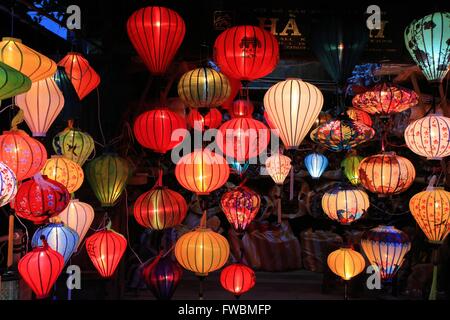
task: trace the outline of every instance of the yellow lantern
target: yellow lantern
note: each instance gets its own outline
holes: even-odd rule
[[[359,165],[363,158],[363,157],[359,156],[355,154],[349,154],[341,163],[341,167],[345,176],[346,176],[350,183],[354,185],[358,185],[360,183],[359,176]]]
[[[291,159],[288,157],[278,153],[267,158],[265,163],[267,171],[277,185],[282,185],[284,182],[291,169]]]
[[[55,62],[47,57],[23,44],[21,40],[16,38],[4,37],[0,43],[0,61],[12,67],[27,76],[33,82],[52,76],[57,71],[57,66]]]
[[[69,126],[64,130],[56,135],[53,139],[53,147],[56,153],[60,154],[69,159],[77,163],[81,166],[85,163],[94,150],[95,146],[93,138],[89,134],[77,129],[73,128],[71,123],[69,123]]]
[[[363,256],[358,252],[350,248],[341,248],[337,250],[330,253],[327,259],[327,263],[331,271],[342,278],[344,280],[349,280],[361,273],[365,267],[365,261]]]
[[[47,177],[60,183],[64,185],[70,193],[73,193],[80,188],[84,180],[84,174],[82,168],[78,164],[73,161],[62,156],[53,155],[50,159],[47,160],[42,170],[41,171],[42,175],[46,175]]]

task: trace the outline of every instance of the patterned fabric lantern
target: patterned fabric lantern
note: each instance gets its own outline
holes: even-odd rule
[[[217,38],[214,45],[214,59],[223,72],[233,78],[246,81],[251,81],[266,76],[274,70],[279,60],[279,46],[277,41],[271,33],[259,27],[247,25],[230,27],[222,32]]]
[[[223,194],[220,203],[222,209],[227,219],[236,231],[240,232],[244,231],[253,220],[259,210],[261,201],[259,195],[247,187],[239,186]]]
[[[362,185],[371,192],[381,195],[392,195],[401,193],[410,187],[414,180],[416,175],[415,169],[412,163],[407,159],[397,155],[393,152],[387,152],[367,157],[362,160],[359,166],[359,177]]]
[[[249,100],[243,100],[242,99],[234,101],[230,109],[228,110],[232,118],[237,118],[242,117],[247,118],[251,118],[254,110],[254,106],[252,102]]]
[[[175,170],[175,174],[178,181],[184,188],[193,192],[199,195],[207,195],[211,192],[223,186],[228,179],[230,171],[229,167],[226,161],[222,156],[207,149],[203,149],[201,150],[197,150],[182,157],[177,164]]]
[[[377,267],[380,274],[381,279],[387,281],[391,281],[394,276],[403,263],[405,255],[410,251],[411,244],[407,235],[401,231],[392,226],[379,226],[368,231],[362,236],[361,245],[369,261],[372,265]]]
[[[351,184],[356,185],[360,184],[359,173],[359,165],[360,163],[363,159],[364,158],[355,154],[351,154],[347,156],[346,156],[342,162],[341,163],[341,167],[345,175]]]
[[[62,223],[57,222],[55,223],[50,223],[44,226],[39,227],[35,232],[32,238],[31,243],[33,247],[38,247],[43,245],[42,240],[41,241],[43,235],[49,246],[54,250],[60,253],[64,258],[64,262],[67,263],[73,253],[78,245],[79,241],[79,237],[76,231],[66,226]]]
[[[168,8],[155,6],[150,6],[135,11],[129,18],[127,22],[127,28],[128,36],[135,49],[149,70],[153,74],[163,74],[171,63],[175,55],[183,40],[186,30],[184,21],[178,13]]]
[[[54,156],[49,159],[46,162],[41,172],[42,174],[47,176],[47,177],[60,183],[66,187],[69,193],[73,193],[78,190],[81,186],[84,180],[84,174],[82,168],[75,162],[62,156]]]
[[[20,72],[4,63],[0,61],[0,101],[22,93],[28,91],[31,87],[31,80],[26,76]]]
[[[266,169],[269,174],[272,178],[276,184],[281,185],[283,184],[285,180],[291,169],[291,159],[288,157],[278,153],[267,158],[265,163]]]
[[[77,119],[81,118],[82,108],[81,102],[75,89],[72,83],[63,66],[58,66],[56,73],[53,75],[53,79],[58,87],[62,93],[64,97],[64,105],[59,117],[59,119],[66,121]]]
[[[379,114],[383,116],[387,116],[394,113],[398,113],[406,110],[418,103],[418,95],[412,90],[404,88],[394,84],[387,83],[383,83],[374,86],[374,87],[364,93],[358,94],[352,99],[353,106],[366,112],[372,114]]]
[[[127,239],[121,234],[116,232],[111,229],[106,229],[104,230],[95,232],[95,233],[86,239],[86,251],[94,266],[102,277],[107,278],[111,277],[114,273],[127,247]]]
[[[7,204],[12,200],[13,200],[16,195],[17,191],[17,182],[16,177],[14,173],[8,166],[1,162],[0,163],[0,207],[1,207]]]
[[[448,26],[450,25],[450,12],[436,12],[414,21],[405,29],[404,35],[406,47],[416,63],[421,69],[428,81],[433,82],[440,82],[447,75],[450,58],[450,31]]]
[[[38,299],[41,299],[47,297],[52,289],[54,284],[64,268],[64,257],[59,253],[51,248],[44,239],[43,241],[43,245],[36,247],[19,260],[18,267],[19,273],[26,283],[33,291]]]
[[[323,155],[319,153],[310,153],[305,157],[304,162],[307,169],[312,178],[317,179],[320,177],[327,167],[328,165],[328,159]]]
[[[206,115],[202,115],[200,112],[195,109],[191,109],[186,119],[190,127],[200,131],[204,131],[208,129],[217,128],[219,127],[222,121],[222,115],[219,110],[215,108],[211,108]]]
[[[362,110],[351,107],[347,108],[347,109],[346,113],[350,119],[364,124],[367,126],[372,127],[373,123],[371,116],[366,112]]]
[[[218,107],[228,98],[231,93],[231,87],[228,78],[223,74],[211,68],[202,67],[204,68],[199,68],[186,72],[180,79],[178,85],[178,94],[185,104],[193,108],[210,107]]]
[[[409,124],[404,133],[405,142],[409,149],[418,155],[426,157],[430,160],[439,160],[450,155],[450,118],[434,114],[430,114]]]
[[[351,186],[339,185],[324,193],[322,200],[322,209],[329,218],[344,225],[348,225],[355,221],[360,219],[367,211],[370,205],[369,198],[366,192],[355,187]]]
[[[220,282],[223,288],[238,298],[243,294],[247,292],[254,287],[256,280],[255,272],[249,267],[243,264],[237,263],[236,264],[232,264],[226,267],[221,271],[220,278]]]
[[[67,207],[70,199],[70,195],[65,186],[56,181],[49,179],[45,176],[42,176],[38,173],[31,179],[24,182],[19,186],[17,194],[14,200],[14,210],[19,217],[32,221],[36,224],[40,224],[44,222],[48,219],[57,215]]]
[[[125,188],[130,172],[128,161],[115,154],[106,153],[101,156],[94,159],[87,164],[85,173],[88,181],[102,207],[113,207]]]
[[[358,252],[350,248],[341,248],[337,250],[332,252],[328,255],[327,262],[328,266],[332,272],[339,276],[344,280],[349,280],[361,273],[365,267],[365,261],[363,256]]]
[[[219,129],[215,141],[220,150],[228,157],[238,161],[243,162],[249,159],[256,157],[267,148],[270,140],[270,132],[266,126],[261,122],[251,118],[234,118],[222,124]]]
[[[89,134],[76,129],[70,125],[66,129],[56,135],[53,139],[53,148],[56,153],[62,155],[66,158],[71,160],[82,166],[93,152],[95,148],[94,140]]]
[[[26,76],[33,82],[52,76],[56,71],[57,66],[55,62],[47,57],[23,44],[20,39],[4,37],[0,43],[0,61],[19,71]]]
[[[64,97],[62,93],[55,82],[52,77],[49,77],[33,83],[30,90],[25,93],[16,96],[16,104],[23,110],[25,121],[32,132],[33,136],[45,137],[48,130],[61,111],[64,105]]]
[[[139,115],[135,121],[133,128],[134,134],[137,140],[141,145],[154,151],[163,154],[170,150],[183,141],[186,134],[186,130],[177,135],[176,139],[172,139],[172,134],[179,129],[186,129],[186,120],[174,112],[173,112],[165,108],[161,109],[157,109],[145,112]]]
[[[278,83],[271,87],[266,93],[264,97],[264,105],[268,119],[273,126],[278,129],[278,133],[286,148],[291,149],[296,148],[300,145],[318,117],[323,105],[323,95],[317,87],[299,79],[289,79]]]
[[[45,147],[37,140],[31,137],[22,130],[13,130],[9,131],[5,131],[0,137],[0,161],[7,165],[15,174],[18,182],[31,177],[40,171],[44,165],[47,158],[47,153]]]

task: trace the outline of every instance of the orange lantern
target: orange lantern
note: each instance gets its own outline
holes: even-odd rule
[[[50,159],[47,160],[42,170],[41,171],[42,175],[46,175],[47,177],[60,183],[64,185],[71,194],[78,190],[81,186],[84,180],[84,174],[82,169],[79,164],[73,161],[62,156],[53,155]]]
[[[186,119],[190,127],[200,131],[204,131],[208,129],[217,128],[219,127],[222,121],[222,115],[220,111],[216,108],[212,108],[204,115],[195,109],[191,109]]]
[[[278,153],[267,158],[265,163],[267,171],[272,178],[276,184],[281,185],[283,184],[285,180],[291,169],[291,159],[288,157]]]
[[[349,280],[361,273],[365,267],[365,261],[363,256],[358,252],[350,248],[341,248],[335,251],[334,251],[329,254],[327,259],[327,263],[331,271],[342,278],[344,280]]]

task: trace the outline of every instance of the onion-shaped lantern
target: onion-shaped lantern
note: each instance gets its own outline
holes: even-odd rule
[[[223,288],[234,295],[237,298],[243,294],[247,292],[255,286],[256,280],[255,272],[249,267],[245,265],[240,263],[235,263],[237,264],[232,264],[226,267],[221,271],[220,278],[220,282]]]
[[[343,171],[344,174],[347,178],[351,184],[356,185],[360,184],[359,173],[359,165],[360,163],[363,159],[364,158],[355,154],[351,154],[347,156],[346,156],[341,163],[341,167]]]
[[[386,152],[383,153],[367,157],[362,160],[359,166],[359,176],[362,186],[371,192],[381,195],[390,195],[399,194],[409,188],[415,179],[416,173],[414,166],[408,159],[397,155],[393,152]]]
[[[289,149],[297,148],[301,143],[315,122],[323,106],[323,96],[320,90],[315,86],[299,79],[289,79],[278,83],[269,88],[264,97],[264,105],[268,120],[273,127],[278,129],[278,133],[285,147]]]
[[[411,244],[407,235],[403,232],[392,226],[379,226],[368,231],[362,236],[361,245],[370,263],[378,269],[381,279],[385,281],[391,281],[394,276],[403,263],[405,255],[410,251]]]
[[[220,111],[216,108],[210,108],[206,114],[207,115],[203,115],[195,109],[191,109],[186,119],[190,127],[203,132],[204,131],[209,129],[218,128],[222,121],[222,115]]]
[[[337,120],[332,120],[320,126],[311,132],[310,136],[312,140],[331,151],[337,152],[350,150],[360,144],[372,139],[375,134],[374,129],[356,121],[341,120],[335,119]]]
[[[346,113],[350,119],[364,124],[367,126],[372,127],[373,123],[371,116],[366,112],[362,110],[356,108],[350,107],[351,108],[347,108]]]
[[[278,185],[282,185],[284,182],[291,169],[291,159],[288,157],[278,153],[277,153],[267,158],[265,163],[266,169],[269,174],[274,181]]]
[[[214,59],[223,72],[233,78],[246,81],[251,81],[266,76],[274,70],[279,60],[279,46],[275,37],[269,32],[259,27],[248,25],[230,27],[222,32],[215,41],[214,48]]]
[[[414,21],[405,29],[404,35],[406,47],[416,63],[421,69],[428,81],[433,82],[440,82],[447,75],[450,58],[450,31],[448,26],[450,25],[450,12],[436,12]]]
[[[224,185],[228,179],[230,170],[225,158],[218,154],[210,151],[209,149],[204,149],[200,150],[197,150],[182,157],[177,164],[175,170],[175,174],[178,181],[184,188],[193,192],[199,195],[206,195]]]
[[[244,186],[239,186],[223,194],[220,203],[222,209],[227,219],[236,231],[240,232],[244,231],[253,220],[259,210],[261,201],[259,195],[252,190]]]
[[[47,160],[41,172],[42,174],[47,176],[47,177],[60,183],[66,187],[69,193],[73,193],[78,190],[81,186],[84,180],[84,174],[82,169],[80,165],[73,161],[62,156],[53,156]]]
[[[166,108],[147,111],[139,115],[135,121],[133,128],[134,134],[137,140],[143,147],[148,148],[155,152],[163,154],[170,150],[183,141],[186,134],[186,120],[179,115]],[[181,133],[177,134],[175,139],[171,136],[176,130]]]
[[[22,73],[15,69],[0,61],[0,100],[6,99],[28,91],[31,87],[31,80],[26,76]]]
[[[69,126],[64,130],[56,135],[53,139],[53,147],[56,153],[62,155],[66,158],[71,160],[77,163],[78,165],[83,166],[83,165],[95,149],[94,141],[91,135],[82,131]]]
[[[211,108],[220,106],[229,96],[231,92],[231,87],[228,78],[223,74],[211,68],[203,67],[204,68],[199,68],[186,72],[180,79],[178,85],[178,94],[185,104],[193,108],[198,108],[207,107]]]
[[[317,179],[321,176],[327,167],[328,165],[328,159],[322,154],[314,152],[307,155],[304,160],[304,163],[308,171],[312,178]]]
[[[365,267],[365,261],[363,256],[358,252],[350,248],[341,248],[332,252],[328,255],[327,262],[328,266],[332,272],[340,277],[344,280],[349,280],[361,273]]]
[[[0,163],[0,207],[1,207],[7,204],[12,200],[13,200],[16,195],[17,191],[17,182],[16,177],[14,173],[8,166],[1,162]]]
[[[228,110],[229,113],[232,118],[237,118],[241,117],[246,118],[251,118],[254,110],[254,106],[252,102],[248,100],[239,99],[239,100],[234,101],[232,105]]]
[[[353,186],[340,185],[332,188],[326,192],[324,194],[322,198],[322,209],[329,218],[344,225],[348,225],[355,221],[360,219],[364,215],[365,215],[370,205],[369,197],[366,192]]]
[[[94,159],[87,164],[85,173],[88,181],[97,198],[100,202],[102,207],[112,207],[118,200],[125,188],[130,172],[128,161],[115,154],[106,153],[101,156]]]

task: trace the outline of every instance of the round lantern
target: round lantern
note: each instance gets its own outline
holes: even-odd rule
[[[17,191],[17,182],[16,177],[14,173],[8,166],[1,162],[0,163],[0,207],[1,207],[7,204],[12,200],[13,200],[16,195]]]
[[[373,123],[371,116],[366,112],[362,110],[351,107],[347,109],[346,113],[350,119],[364,124],[367,126],[372,127]]]
[[[434,114],[430,114],[409,124],[405,130],[404,135],[405,141],[409,149],[418,155],[426,157],[430,160],[439,160],[450,155],[450,118]]]
[[[130,173],[128,161],[115,154],[106,153],[101,156],[94,159],[87,164],[85,173],[88,181],[102,207],[112,207],[116,202],[124,190]]]
[[[92,223],[95,215],[94,210],[91,205],[81,202],[77,199],[71,199],[69,205],[56,217],[64,223],[64,225],[76,231],[79,237],[79,241],[76,245],[75,251],[77,250],[81,242],[82,242]]]
[[[93,152],[95,148],[94,140],[89,134],[81,131],[70,126],[64,130],[56,135],[53,139],[53,148],[57,154],[63,155],[64,157],[73,161],[82,166]]]
[[[406,47],[416,63],[421,69],[428,81],[433,82],[440,82],[447,75],[450,58],[450,31],[448,26],[450,25],[450,12],[436,12],[414,21],[405,29],[404,35]]]
[[[362,236],[361,245],[369,261],[372,265],[376,266],[380,274],[381,279],[387,281],[391,281],[394,276],[403,263],[405,255],[410,251],[411,244],[407,235],[401,231],[392,226],[379,226],[368,231]]]
[[[206,115],[202,115],[200,112],[195,109],[191,109],[186,119],[190,127],[200,131],[204,131],[208,129],[217,128],[219,127],[222,121],[222,115],[219,110],[215,108],[211,108]]]
[[[283,184],[285,180],[291,169],[291,159],[288,157],[278,153],[267,158],[265,163],[266,169],[269,174],[272,178],[276,184],[281,185]]]
[[[31,80],[26,76],[22,73],[2,62],[0,62],[0,100],[4,100],[8,98],[12,97],[27,91],[31,88]]]
[[[359,167],[360,163],[363,159],[364,158],[355,154],[351,154],[347,156],[346,156],[342,162],[341,163],[341,167],[345,176],[346,176],[350,183],[354,185],[358,185],[360,183],[359,174]]]
[[[47,57],[23,44],[22,40],[8,37],[4,37],[0,43],[0,61],[19,71],[26,76],[33,82],[52,76],[56,71],[57,66],[55,62]]]
[[[175,170],[175,174],[178,181],[184,188],[193,192],[199,195],[206,195],[224,185],[228,179],[230,171],[229,167],[226,161],[222,156],[207,149],[200,150],[197,150],[182,157],[177,164]]]
[[[173,260],[171,255],[163,256],[159,255],[150,263],[143,268],[142,275],[144,280],[154,295],[159,300],[170,300],[180,281],[182,276],[183,270],[177,262]]]
[[[233,78],[246,81],[251,81],[266,76],[274,70],[279,60],[279,46],[277,41],[271,33],[259,27],[247,25],[230,27],[222,32],[215,41],[214,48],[214,59],[223,72]]]
[[[341,248],[337,250],[332,252],[328,255],[327,262],[328,266],[332,272],[340,277],[344,280],[349,280],[361,273],[365,267],[365,261],[363,256],[358,252],[350,248]]]
[[[324,193],[322,200],[322,209],[329,218],[344,225],[348,225],[355,221],[360,219],[367,211],[370,205],[369,197],[366,192],[355,187],[351,186],[339,185]]]
[[[315,86],[299,79],[289,79],[278,83],[271,87],[264,95],[264,105],[268,120],[278,131],[278,133],[286,148],[291,149],[298,147],[315,122],[323,106],[323,96],[319,89]]]
[[[232,106],[228,110],[229,113],[232,118],[237,118],[241,117],[246,118],[251,118],[254,110],[254,106],[252,102],[248,100],[244,100],[240,99],[233,102]]]
[[[29,220],[37,224],[43,223],[43,222],[52,217],[57,215],[67,207],[70,199],[70,195],[65,186],[58,182],[47,178],[46,176],[42,176],[38,173],[33,178],[22,183],[19,187],[14,202],[14,210],[19,217]]]
[[[220,282],[223,288],[238,298],[243,294],[247,292],[254,287],[256,280],[255,272],[249,267],[243,264],[237,263],[236,264],[232,264],[226,267],[221,271],[220,278]]]
[[[106,229],[104,230],[95,232],[95,233],[86,239],[86,251],[94,266],[102,277],[107,278],[111,277],[114,273],[127,247],[127,241],[124,236],[110,229]]]
[[[328,159],[323,155],[319,153],[314,152],[307,155],[304,160],[304,163],[308,171],[312,178],[317,179],[320,177],[327,167],[328,165]]]
[[[127,22],[127,28],[128,36],[135,49],[149,70],[153,74],[163,74],[171,63],[175,55],[183,40],[186,31],[185,24],[181,16],[176,12],[168,8],[156,6],[149,6],[135,11],[129,18]]]
[[[7,165],[15,174],[18,182],[31,177],[40,171],[44,165],[47,158],[47,153],[45,147],[37,140],[31,137],[22,130],[13,130],[9,131],[5,131],[0,137],[0,161]]]
[[[193,108],[210,107],[218,107],[228,98],[231,92],[231,87],[228,78],[223,74],[211,68],[203,67],[204,68],[199,68],[186,72],[180,79],[178,85],[178,94],[185,104]]]
[[[450,231],[450,192],[446,191],[442,188],[429,187],[427,190],[420,192],[415,195],[410,199],[409,206],[411,213],[418,224],[428,239],[432,243],[441,243]]]
[[[41,299],[47,297],[52,289],[54,284],[64,268],[64,259],[62,255],[56,251],[50,248],[50,247],[44,239],[43,241],[43,245],[36,247],[19,260],[18,267],[19,273],[26,283],[33,291],[38,299]]]
[[[42,174],[47,176],[47,177],[60,183],[66,187],[69,193],[73,193],[78,190],[81,186],[84,180],[84,174],[82,168],[77,163],[62,156],[54,156],[49,159],[46,162],[41,172]]]
[[[261,201],[259,195],[247,187],[242,186],[234,188],[234,189],[223,194],[220,203],[222,209],[227,219],[236,231],[240,232],[244,231],[253,220],[259,210]]]
[[[363,93],[357,94],[352,101],[353,106],[366,112],[372,114],[379,114],[383,116],[387,116],[394,113],[398,113],[406,110],[418,103],[418,95],[412,90],[404,88],[394,84],[387,83],[383,83],[374,86],[374,87]]]
[[[35,232],[32,238],[31,243],[33,247],[43,246],[42,237],[43,235],[49,246],[54,250],[60,253],[64,258],[64,262],[67,263],[73,253],[78,245],[79,241],[79,237],[76,231],[64,225],[64,223],[57,223],[50,223],[44,226],[39,227]]]
[[[414,180],[416,175],[415,169],[412,163],[407,159],[397,155],[393,152],[387,152],[367,157],[362,160],[359,166],[359,177],[362,185],[371,192],[381,195],[392,195],[401,193],[410,187]]]
[[[331,120],[320,126],[311,132],[310,136],[312,140],[331,151],[337,152],[350,150],[358,145],[363,143],[373,138],[376,132],[372,128],[367,126],[362,123],[351,120],[342,120],[334,119],[336,120]]]
[[[174,112],[173,112],[165,108],[163,109],[158,109],[147,111],[139,115],[135,121],[133,128],[134,134],[137,140],[141,145],[154,151],[163,154],[170,150],[183,141],[186,134],[186,120]],[[177,130],[181,133],[176,135],[176,139],[172,139],[172,134]]]
[[[266,126],[261,122],[251,118],[234,118],[222,124],[219,129],[215,141],[220,150],[228,157],[238,161],[243,162],[249,159],[256,157],[267,148],[270,140],[270,132]]]

